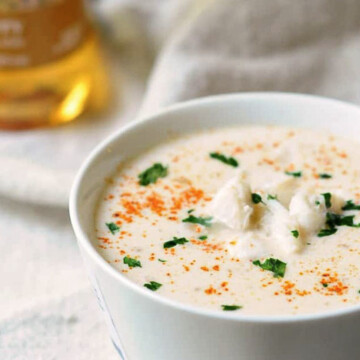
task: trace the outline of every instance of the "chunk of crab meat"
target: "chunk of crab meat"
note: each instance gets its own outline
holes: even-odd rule
[[[288,254],[300,252],[304,246],[304,240],[299,229],[300,227],[298,222],[291,216],[289,212],[279,201],[275,200],[269,200],[267,204],[269,212],[264,216],[265,226],[269,228],[271,237],[277,245],[277,249],[281,249],[284,253]],[[294,236],[293,231],[298,230],[298,237]]]
[[[291,200],[293,196],[297,189],[298,184],[298,180],[296,178],[285,175],[281,175],[279,179],[269,184],[265,185],[264,189],[267,193],[277,197],[279,202],[286,207],[288,207]]]
[[[289,212],[291,217],[295,219],[298,223],[301,229],[307,234],[311,234],[316,233],[325,226],[326,218],[326,208],[324,202],[324,198],[320,199],[319,197],[314,195],[310,195],[304,192],[297,192],[293,197],[290,202],[289,207]]]
[[[253,212],[250,186],[245,182],[241,180],[241,175],[238,175],[228,181],[217,193],[210,204],[209,211],[214,220],[221,223],[234,230],[244,230],[248,228],[250,224],[251,216]]]

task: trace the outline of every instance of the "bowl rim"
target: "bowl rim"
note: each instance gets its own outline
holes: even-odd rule
[[[70,193],[69,210],[71,223],[79,245],[83,248],[92,260],[106,273],[116,281],[120,281],[124,286],[128,287],[140,296],[144,296],[150,300],[178,311],[183,311],[189,314],[220,320],[248,323],[284,323],[305,322],[330,319],[341,316],[351,315],[360,311],[360,304],[338,309],[317,313],[290,315],[243,315],[239,313],[228,313],[199,307],[183,303],[144,289],[124,276],[107,262],[97,251],[81,226],[78,215],[79,197],[80,191],[88,169],[95,160],[99,156],[105,151],[109,145],[115,141],[121,141],[121,137],[125,136],[128,132],[149,122],[156,122],[158,117],[169,116],[176,112],[210,104],[232,101],[259,100],[257,101],[276,99],[298,101],[313,101],[322,105],[331,104],[352,111],[360,116],[360,107],[343,101],[322,96],[287,92],[246,92],[240,93],[223,94],[199,98],[171,105],[148,116],[142,116],[121,127],[117,131],[100,142],[90,153],[83,162],[75,177]]]

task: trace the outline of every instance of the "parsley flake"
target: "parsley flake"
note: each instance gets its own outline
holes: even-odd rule
[[[322,286],[325,288],[329,287],[328,286],[328,284],[326,283],[322,283]]]
[[[150,281],[149,283],[145,283],[144,286],[145,287],[152,291],[155,291],[159,289],[159,288],[163,285],[159,283],[154,281]]]
[[[120,230],[120,227],[114,223],[112,222],[110,223],[106,223],[106,225],[111,233],[114,235],[116,233]]]
[[[285,174],[290,176],[297,177],[297,178],[302,176],[302,171],[293,172],[287,171],[285,171]]]
[[[299,231],[297,230],[292,230],[291,232],[294,237],[297,238],[299,237]]]
[[[263,203],[262,198],[259,194],[255,193],[252,193],[251,196],[252,200],[254,204],[257,204],[261,202]]]
[[[233,311],[238,310],[242,308],[242,306],[238,305],[221,305],[221,306],[224,312],[225,311]]]
[[[343,226],[356,227],[360,227],[360,224],[354,224],[354,215],[344,216],[337,214],[328,212],[326,215],[326,219],[327,219],[326,223],[330,228],[334,228],[336,226]]]
[[[190,223],[199,224],[203,226],[207,227],[211,226],[211,223],[212,217],[198,217],[191,215],[189,217],[182,220],[182,222],[186,222]]]
[[[319,178],[324,179],[328,179],[332,178],[332,175],[330,174],[324,173],[320,173],[318,174]]]
[[[155,163],[155,164],[138,175],[139,180],[139,184],[143,186],[146,186],[152,183],[156,183],[159,177],[160,178],[166,177],[168,173],[168,168],[163,166],[161,163]]]
[[[164,263],[168,261],[158,258],[158,261],[162,263]]]
[[[278,200],[277,195],[273,195],[269,194],[267,196],[267,200]]]
[[[188,240],[184,237],[181,238],[173,237],[173,239],[168,241],[163,244],[163,248],[171,248],[176,246],[177,245],[182,245],[190,241]]]
[[[131,258],[127,256],[126,255],[123,259],[123,263],[129,266],[130,267],[142,267],[141,262],[138,260]]]
[[[199,236],[198,239],[203,240],[207,240],[208,236],[206,235],[201,235],[203,236]]]
[[[187,211],[188,214],[192,214],[190,213],[194,212],[195,209],[191,209]]]
[[[332,204],[331,203],[331,193],[323,193],[321,194],[324,198],[326,208],[330,208]]]
[[[346,203],[342,208],[343,211],[352,210],[360,210],[360,205],[354,204],[355,203],[351,200],[347,200],[349,201],[346,201]]]
[[[337,231],[336,227],[331,229],[321,229],[317,235],[319,237],[324,237],[332,235],[336,233]]]
[[[274,277],[284,277],[285,272],[287,264],[278,259],[270,258],[268,258],[262,263],[258,260],[253,261],[253,264],[260,267],[264,270],[270,271],[274,273]]]
[[[226,157],[225,155],[215,152],[211,153],[210,152],[210,157],[214,159],[216,159],[226,164],[234,167],[238,167],[238,162],[235,158],[231,157]]]

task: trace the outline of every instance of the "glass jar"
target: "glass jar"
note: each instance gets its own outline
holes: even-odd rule
[[[54,125],[71,121],[87,110],[98,110],[104,108],[107,104],[109,92],[108,83],[96,36],[89,22],[82,0],[1,0],[0,5],[0,129],[22,129],[46,125]]]

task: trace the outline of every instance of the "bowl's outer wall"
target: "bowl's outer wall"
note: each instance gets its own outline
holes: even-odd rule
[[[120,162],[136,155],[176,134],[181,134],[207,128],[240,124],[273,124],[311,128],[317,131],[326,131],[356,139],[360,131],[360,109],[340,102],[307,96],[283,94],[263,94],[259,93],[217,97],[193,102],[155,116],[146,121],[121,131],[96,149],[81,170],[73,189],[70,206],[72,221],[91,280],[107,319],[113,341],[125,360],[236,360],[327,360],[360,359],[360,310],[336,316],[285,322],[244,321],[231,317],[214,317],[168,305],[134,286],[130,285],[128,280],[113,271],[105,261],[96,253],[94,231],[94,210],[104,185],[104,178],[110,175]]]

